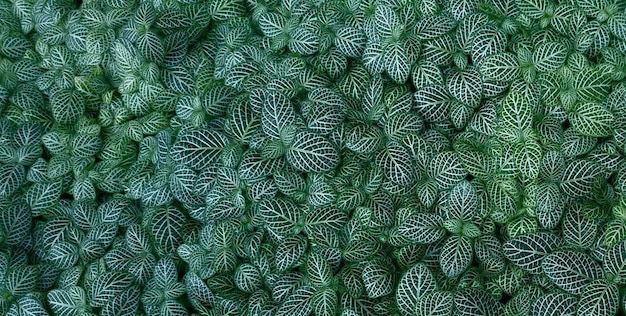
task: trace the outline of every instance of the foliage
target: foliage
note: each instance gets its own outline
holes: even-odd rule
[[[0,0],[0,315],[21,316],[208,315],[351,316],[465,316],[624,315],[626,308],[626,2],[616,0],[87,0]]]

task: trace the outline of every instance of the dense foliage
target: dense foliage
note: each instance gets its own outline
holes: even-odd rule
[[[89,0],[0,0],[0,314],[15,316],[232,315],[323,316],[394,315],[403,316],[611,316],[626,311],[626,2],[619,0]]]

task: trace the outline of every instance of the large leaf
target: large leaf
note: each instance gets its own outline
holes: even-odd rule
[[[181,133],[178,138],[171,151],[172,158],[179,163],[185,164],[194,169],[199,170],[207,168],[211,164],[217,161],[221,152],[224,147],[229,142],[227,138],[219,132],[211,130],[200,131],[198,130],[193,130],[185,133]]]
[[[168,252],[173,252],[182,242],[182,228],[186,221],[186,217],[182,211],[172,206],[166,206],[158,209],[153,217],[151,231],[157,244],[164,250]]]
[[[576,296],[562,292],[551,292],[553,293],[548,293],[541,296],[534,301],[532,305],[532,316],[575,316],[578,301]]]
[[[320,136],[310,132],[302,132],[297,134],[291,146],[287,152],[287,160],[292,166],[301,171],[308,172],[323,172],[328,171],[336,167],[339,161],[339,154],[333,145],[326,139]]]
[[[614,284],[610,284],[604,280],[596,280],[585,287],[581,295],[578,307],[577,316],[608,316],[615,315],[618,309],[620,298],[619,288]]]
[[[419,263],[411,268],[401,277],[396,294],[396,302],[401,312],[405,316],[411,316],[415,315],[417,303],[422,298],[433,291],[437,289],[437,284],[431,272],[427,266],[422,263]]]
[[[569,114],[569,118],[573,128],[575,128],[581,135],[596,137],[603,137],[611,135],[613,131],[613,123],[615,119],[613,114],[601,104],[589,102],[587,103],[578,103],[573,110]]]
[[[471,264],[473,257],[473,250],[471,241],[468,237],[462,236],[450,236],[443,245],[442,248],[439,261],[441,269],[450,278],[456,277],[462,274]]]
[[[581,294],[585,286],[593,281],[602,277],[602,270],[600,265],[590,257],[584,253],[568,250],[557,251],[545,257],[542,262],[542,268],[547,277],[556,285],[560,288],[570,293],[577,295]]]
[[[94,280],[89,293],[89,301],[91,306],[96,307],[103,307],[110,300],[130,286],[132,283],[132,278],[128,273],[120,272],[106,272],[101,274]]]
[[[439,215],[431,213],[418,213],[406,219],[398,228],[398,233],[402,236],[415,242],[420,243],[429,244],[437,241],[441,239],[445,236],[446,232],[442,225],[442,219]]]
[[[543,232],[535,233],[535,234],[523,235],[506,242],[503,246],[503,251],[506,258],[521,268],[533,274],[538,274],[542,272],[541,263],[544,257],[548,255],[561,246],[563,242],[561,238],[556,235]]]

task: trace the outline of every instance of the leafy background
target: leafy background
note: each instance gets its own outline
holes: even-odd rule
[[[597,316],[624,315],[626,308],[626,84],[626,2],[611,0],[0,0],[0,285],[0,314],[13,316],[232,315],[324,316],[328,315],[469,316]]]

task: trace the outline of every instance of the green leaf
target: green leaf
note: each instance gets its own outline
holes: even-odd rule
[[[503,252],[506,258],[512,262],[517,266],[533,274],[538,274],[542,272],[541,263],[544,257],[548,255],[560,247],[563,242],[561,238],[553,234],[542,232],[534,233],[535,234],[522,235],[504,243],[503,248]]]
[[[446,232],[442,225],[442,219],[439,215],[431,213],[419,213],[407,218],[398,228],[398,233],[404,237],[418,243],[428,244],[433,243],[441,239],[445,236]]]
[[[10,196],[17,191],[26,179],[26,173],[24,167],[20,165],[4,165],[0,167],[0,198],[5,198]]]
[[[421,298],[418,302],[416,313],[415,315],[432,316],[447,316],[451,315],[453,310],[454,294],[450,292],[435,291]]]
[[[416,109],[426,121],[433,122],[437,122],[442,121],[448,118],[450,105],[452,103],[451,96],[448,91],[444,86],[435,85],[431,86],[427,86],[420,89],[414,95],[416,102]]]
[[[508,95],[502,100],[502,108],[500,113],[503,125],[507,127],[515,128],[521,131],[532,127],[533,115],[531,104],[526,96],[519,92],[515,91],[510,91]]]
[[[153,216],[152,221],[151,231],[158,245],[166,252],[173,252],[182,242],[182,228],[186,220],[186,218],[183,212],[173,206],[165,206],[159,208]]]
[[[298,289],[286,299],[282,305],[278,309],[276,316],[305,316],[310,314],[312,310],[311,300],[315,292],[314,288],[309,286],[305,286]]]
[[[447,78],[448,86],[448,90],[452,96],[463,103],[473,108],[479,107],[483,94],[483,83],[480,73],[473,67],[469,67],[462,71],[451,72]]]
[[[602,100],[607,95],[610,90],[610,78],[599,68],[584,67],[581,71],[577,73],[573,79],[572,85],[576,90],[576,94],[579,100],[584,101],[591,101]]]
[[[587,160],[577,160],[570,163],[565,169],[561,181],[560,186],[564,193],[570,196],[577,197],[588,196],[592,191],[592,186],[594,179],[602,174],[602,170],[601,167]]]
[[[64,316],[79,316],[85,311],[86,303],[86,295],[84,290],[77,286],[72,286],[65,289],[55,289],[47,293],[48,302],[55,315]]]
[[[456,292],[454,302],[460,315],[467,316],[479,315],[486,316],[491,316],[504,315],[502,304],[496,300],[484,290],[476,288],[471,288]]]
[[[386,70],[388,74],[396,83],[403,84],[408,79],[410,72],[411,68],[404,48],[400,43],[394,43],[389,45],[385,51]]]
[[[263,200],[259,205],[259,211],[266,226],[271,232],[279,236],[283,236],[290,235],[295,233],[300,220],[301,215],[298,208],[291,200],[281,199]]]
[[[366,43],[366,38],[360,29],[353,27],[345,26],[336,31],[335,36],[335,40],[334,42],[337,49],[343,54],[349,57],[356,58],[360,57],[362,53]]]
[[[537,71],[544,72],[548,72],[556,70],[560,68],[564,63],[566,59],[568,53],[567,48],[563,45],[559,43],[551,42],[547,42],[541,44],[537,46],[533,53],[533,62],[535,67]]]
[[[541,296],[534,301],[532,305],[532,316],[551,316],[572,315],[576,315],[576,311],[578,300],[576,296],[562,292],[551,292]]]
[[[220,154],[225,146],[229,142],[227,138],[219,132],[211,130],[202,131],[192,130],[179,135],[177,140],[171,150],[171,154],[174,161],[187,165],[193,169],[198,170],[204,169],[213,163],[217,162]]]
[[[5,287],[7,291],[16,297],[24,296],[34,290],[36,285],[38,281],[38,277],[39,273],[37,267],[32,265],[21,265],[9,271],[6,276],[5,283]]]
[[[339,162],[339,154],[333,145],[326,139],[310,132],[301,132],[296,135],[291,146],[287,152],[287,161],[295,168],[301,171],[308,172],[314,172],[319,173],[331,170],[336,167]]]
[[[31,230],[32,220],[30,209],[24,205],[15,204],[4,208],[0,214],[0,226],[5,242],[10,246],[18,246],[29,234]]]
[[[430,162],[428,170],[429,176],[436,181],[440,189],[446,189],[450,188],[465,178],[467,174],[456,154],[450,151],[446,151],[435,156]]]
[[[520,11],[524,14],[533,19],[538,19],[544,16],[548,8],[551,8],[551,4],[546,0],[515,0],[516,3]]]
[[[299,261],[305,254],[308,245],[307,240],[300,235],[293,236],[289,236],[279,242],[276,252],[275,263],[278,270],[282,272],[287,270]]]
[[[448,238],[443,245],[442,248],[439,261],[441,268],[447,277],[454,278],[462,274],[469,266],[473,258],[473,250],[470,238],[463,236],[457,236],[453,235]]]
[[[270,92],[263,103],[261,122],[262,128],[266,135],[272,139],[280,139],[283,129],[295,123],[295,112],[288,98],[284,94],[277,92]]]
[[[59,181],[55,181],[53,182],[47,182],[37,183],[33,184],[27,192],[25,198],[27,203],[33,211],[40,211],[51,207],[55,205],[58,201],[60,197],[62,188],[62,183]]]
[[[585,287],[581,295],[577,311],[577,315],[582,316],[606,316],[615,315],[618,310],[620,295],[618,287],[614,284],[610,284],[604,280],[596,280]]]
[[[413,180],[414,174],[414,170],[411,162],[409,153],[404,147],[396,145],[389,145],[386,149],[381,151],[376,157],[376,165],[382,169],[386,177],[393,182],[405,186],[410,184]]]
[[[581,135],[596,137],[603,137],[611,135],[613,132],[613,125],[615,118],[613,114],[601,104],[597,103],[578,103],[569,114],[569,119],[573,128],[577,130]]]
[[[96,307],[102,307],[110,300],[130,286],[132,282],[132,278],[128,273],[120,272],[106,272],[99,275],[94,281],[89,292],[89,301],[91,306]]]
[[[418,264],[409,269],[401,278],[399,282],[396,294],[396,302],[403,316],[415,316],[417,303],[424,297],[437,289],[437,283],[433,275],[427,266],[422,263],[418,263]]]
[[[367,263],[365,266],[362,273],[363,282],[369,298],[378,298],[390,294],[394,291],[394,270],[390,267],[389,263],[381,260],[378,260]]]
[[[592,281],[602,277],[602,270],[600,265],[590,257],[584,253],[568,250],[554,252],[544,258],[541,264],[543,271],[552,282],[560,288],[572,294],[579,295],[583,292],[583,288]]]
[[[506,52],[487,56],[480,65],[480,71],[486,79],[498,81],[509,82],[520,76],[520,68],[518,62],[517,57],[510,53]]]

